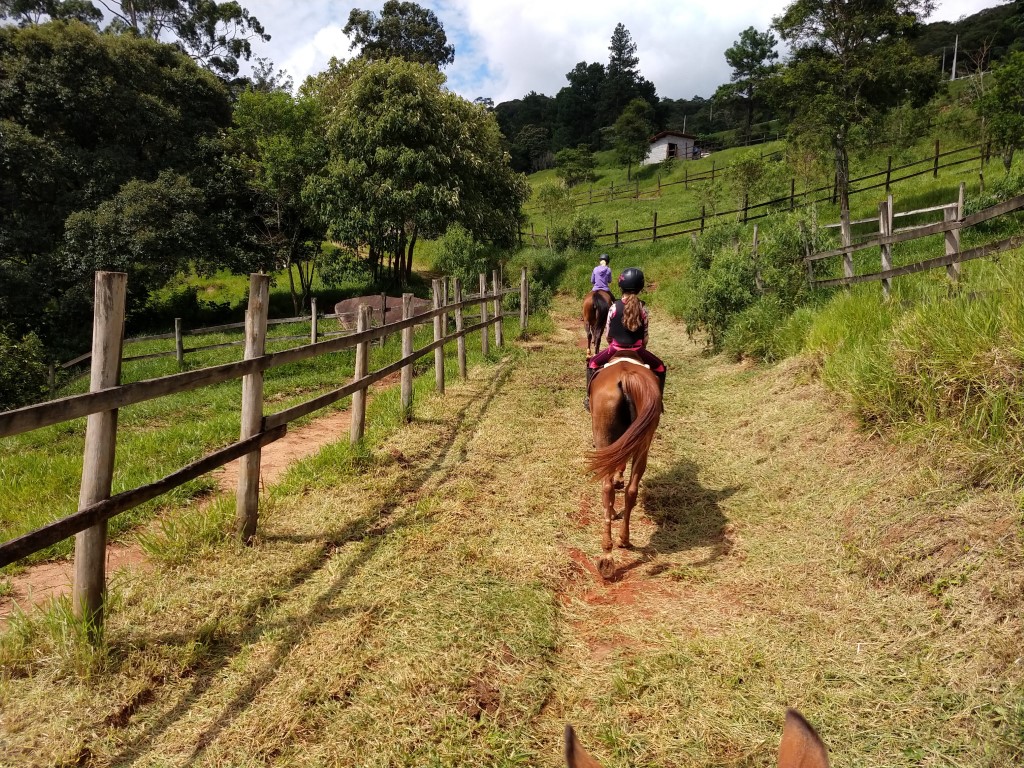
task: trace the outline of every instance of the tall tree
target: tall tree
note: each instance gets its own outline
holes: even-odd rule
[[[369,60],[378,60],[396,57],[413,62],[432,65],[440,69],[454,61],[454,47],[449,44],[442,25],[433,11],[422,7],[416,3],[396,0],[386,0],[379,17],[371,11],[352,9],[343,32],[352,39],[351,49],[360,48],[360,56]]]
[[[252,89],[241,94],[235,107],[233,136],[238,150],[236,157],[249,181],[259,218],[256,230],[261,246],[273,257],[275,268],[287,270],[294,312],[298,316],[308,301],[326,227],[312,204],[302,196],[306,178],[321,171],[327,159],[319,105],[309,96],[294,97],[282,90],[264,91]]]
[[[637,98],[642,98],[654,107],[658,102],[654,85],[642,77],[638,69],[639,60],[636,55],[637,47],[629,32],[622,23],[618,23],[613,32],[609,47],[609,62],[606,68],[606,75],[601,89],[600,110],[599,118],[601,126],[609,126],[615,121],[630,102]]]
[[[358,59],[333,68],[331,76],[308,82],[304,89],[323,101],[329,159],[323,172],[307,180],[306,195],[317,204],[334,238],[368,254],[376,276],[385,277],[390,262],[390,273],[400,281],[410,276],[414,246],[419,237],[440,237],[453,222],[462,225],[481,241],[509,247],[515,242],[528,187],[524,178],[511,170],[496,120],[486,109],[465,100],[444,88],[445,78],[435,67],[394,59],[372,62]],[[343,80],[344,88],[333,88],[330,80]],[[322,99],[331,92],[338,97]]]
[[[774,62],[779,58],[776,50],[777,40],[770,30],[763,33],[758,32],[754,27],[749,27],[741,33],[739,38],[724,54],[728,63],[732,68],[731,83],[718,89],[725,95],[734,95],[742,102],[745,110],[745,134],[749,137],[755,106],[761,98],[764,85],[775,69]]]
[[[600,122],[600,105],[606,77],[605,67],[599,63],[579,62],[566,76],[569,85],[559,91],[555,98],[557,113],[553,142],[556,148],[575,147],[582,143],[594,148],[598,146]]]
[[[649,152],[650,146],[649,140],[654,128],[653,123],[654,111],[650,104],[642,99],[633,99],[615,122],[613,129],[615,151],[619,160],[627,165],[627,180],[631,180],[631,164],[642,162]]]
[[[795,0],[773,22],[773,26],[790,46],[790,57],[781,75],[780,101],[794,112],[798,129],[818,135],[831,149],[834,158],[841,209],[848,215],[849,145],[851,130],[894,104],[908,100],[922,100],[931,93],[937,81],[937,73],[932,63],[914,54],[906,38],[932,9],[932,0]]]
[[[0,0],[0,18],[13,18],[22,23],[40,23],[47,20],[63,20],[74,19],[95,25],[103,20],[103,10],[112,18],[108,31],[129,31],[152,40],[174,43],[201,65],[224,77],[237,76],[239,69],[239,59],[250,59],[252,40],[270,40],[260,22],[235,0],[220,3],[213,0],[98,0],[102,10],[89,0]]]
[[[235,257],[238,240],[228,231],[238,209],[232,206],[221,170],[224,133],[232,120],[229,96],[224,84],[173,47],[137,37],[99,34],[82,24],[58,22],[24,28],[0,27],[0,203],[0,311],[19,333],[36,328],[50,345],[74,336],[82,325],[76,313],[88,304],[81,280],[94,268],[110,268],[124,264],[120,247],[129,242],[132,256],[140,260],[129,284],[129,299],[136,307],[164,275],[146,263],[151,259],[165,260],[174,241],[183,246],[178,254],[213,264]],[[143,245],[147,227],[175,228],[152,253]],[[177,209],[183,215],[167,217],[165,212]]]

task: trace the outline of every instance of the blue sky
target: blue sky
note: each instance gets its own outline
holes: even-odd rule
[[[420,5],[434,10],[455,49],[455,63],[445,69],[450,88],[466,98],[491,97],[496,103],[520,97],[532,90],[552,96],[566,84],[565,75],[580,61],[606,63],[610,38],[616,23],[623,22],[637,47],[641,73],[656,85],[659,96],[671,98],[708,97],[731,74],[722,54],[748,25],[764,30],[787,4],[784,0],[726,0],[716,3],[683,3],[678,0],[635,0],[631,3],[575,0],[421,0]],[[332,56],[350,57],[349,41],[341,31],[353,7],[379,12],[383,2],[347,3],[330,0],[242,0],[242,4],[265,25],[273,40],[256,45],[256,55],[268,57],[291,74],[297,84],[308,75],[323,70]],[[940,0],[930,20],[953,20],[999,3],[992,0]]]

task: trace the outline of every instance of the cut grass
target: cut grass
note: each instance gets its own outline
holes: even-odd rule
[[[0,699],[5,756],[26,766],[84,761],[117,765],[561,765],[561,728],[569,720],[605,765],[769,766],[787,705],[797,705],[821,731],[837,765],[1008,767],[1021,763],[1024,671],[1011,652],[1022,632],[1018,499],[1007,491],[974,489],[938,472],[928,458],[856,433],[824,390],[795,362],[766,371],[706,356],[656,310],[652,343],[670,364],[666,407],[634,519],[635,551],[615,555],[628,575],[617,584],[597,584],[584,565],[598,554],[598,488],[582,474],[590,426],[581,409],[582,355],[571,333],[556,330],[500,365],[475,368],[469,384],[451,384],[445,398],[421,397],[416,422],[389,434],[371,431],[366,450],[354,455],[343,442],[294,467],[265,504],[256,548],[214,547],[192,563],[118,578],[102,662],[83,680],[32,617],[25,619],[13,648],[4,637]],[[575,328],[576,300],[558,304],[563,322]],[[371,407],[393,409],[384,394]],[[968,540],[973,552],[954,556]]]

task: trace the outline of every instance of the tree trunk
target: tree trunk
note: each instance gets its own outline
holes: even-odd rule
[[[414,250],[417,238],[417,229],[414,227],[409,243],[407,251],[406,264],[406,284],[408,284],[411,280],[413,269],[413,260]]]
[[[837,190],[841,215],[841,219],[849,220],[849,159],[844,135],[838,135],[833,144],[835,155]]]
[[[1008,146],[1002,153],[1002,158],[1005,170],[1008,174],[1011,168],[1015,149],[1013,146]]]

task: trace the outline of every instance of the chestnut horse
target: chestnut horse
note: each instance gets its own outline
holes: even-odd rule
[[[602,290],[596,290],[588,293],[584,300],[583,307],[583,321],[586,329],[588,345],[587,352],[588,358],[600,351],[600,343],[607,321],[607,316],[613,301],[610,293]]]
[[[779,768],[830,768],[827,749],[813,728],[797,711],[790,709],[786,713],[784,728],[779,748],[777,764]],[[565,741],[564,754],[568,768],[601,768],[599,763],[582,747],[571,725],[565,727]]]
[[[652,371],[626,353],[595,374],[590,390],[590,404],[595,451],[588,455],[590,471],[603,482],[603,503],[604,515],[602,541],[604,555],[599,562],[599,570],[606,579],[614,575],[614,564],[611,554],[612,548],[611,527],[615,514],[616,487],[623,487],[625,469],[628,462],[632,461],[629,481],[624,492],[625,499],[619,532],[619,547],[630,547],[629,529],[631,513],[637,499],[639,484],[646,468],[649,449],[660,420],[662,400],[658,379]]]

